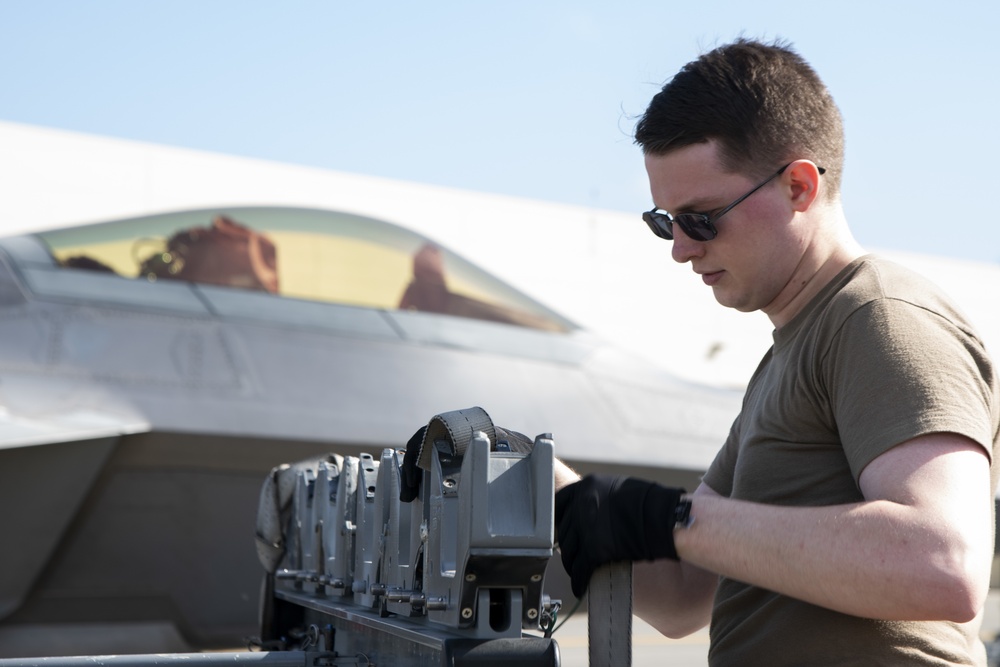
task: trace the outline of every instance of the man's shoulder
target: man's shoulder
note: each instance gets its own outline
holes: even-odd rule
[[[875,301],[891,300],[907,303],[951,317],[957,315],[951,298],[930,279],[905,266],[876,255],[866,255],[852,262],[839,277],[840,281],[831,294],[830,304],[849,310],[853,310]]]
[[[867,255],[855,261],[840,277],[840,284],[833,289],[819,319],[825,322],[826,328],[839,331],[850,321],[874,329],[878,335],[887,335],[889,331],[945,331],[979,339],[975,329],[950,296],[930,279],[898,263],[873,255]]]
[[[819,336],[822,340],[838,336],[849,322],[866,323],[868,327],[882,330],[887,321],[906,329],[912,328],[909,323],[930,320],[945,322],[969,334],[974,334],[974,329],[947,294],[926,277],[900,264],[875,255],[866,255],[856,259],[841,271],[821,292],[803,315],[799,324],[786,332],[786,336],[800,338],[799,334],[808,331],[807,337]]]
[[[854,261],[848,268],[843,283],[845,293],[856,295],[867,295],[873,298],[892,297],[912,292],[921,293],[931,290],[935,292],[938,288],[924,276],[902,265],[877,255],[866,255]]]

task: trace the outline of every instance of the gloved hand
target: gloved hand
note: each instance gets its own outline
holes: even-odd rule
[[[401,473],[400,501],[409,503],[418,496],[423,472],[417,465],[419,452],[427,427],[423,426],[414,433],[406,444]]]
[[[581,597],[585,592],[592,574],[601,565],[618,561],[651,560],[662,558],[678,559],[673,538],[676,508],[684,490],[633,478],[604,475],[588,475],[581,480],[558,491],[555,496],[555,521],[563,565],[570,577],[574,596]]]
[[[412,502],[419,494],[420,485],[424,471],[417,466],[419,451],[426,432],[427,427],[423,426],[414,433],[407,443],[401,473],[400,502]],[[495,451],[507,451],[524,454],[530,454],[533,449],[534,442],[521,433],[495,426],[496,438]]]

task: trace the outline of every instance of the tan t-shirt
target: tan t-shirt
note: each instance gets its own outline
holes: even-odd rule
[[[788,324],[774,333],[774,342],[749,383],[742,411],[703,481],[723,496],[763,503],[793,506],[836,505],[864,500],[857,481],[866,464],[892,447],[919,435],[937,432],[961,433],[982,445],[992,458],[1000,440],[1000,396],[993,366],[977,334],[941,291],[909,270],[868,255],[850,264]],[[873,621],[843,614],[722,577],[717,592],[712,616],[710,660],[711,665],[985,665],[985,651],[977,636],[978,624]],[[993,486],[996,490],[997,466],[992,466]]]

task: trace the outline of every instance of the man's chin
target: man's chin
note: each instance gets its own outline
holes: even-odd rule
[[[713,287],[713,294],[717,302],[724,307],[736,310],[740,312],[753,312],[759,309],[748,301],[716,287]]]

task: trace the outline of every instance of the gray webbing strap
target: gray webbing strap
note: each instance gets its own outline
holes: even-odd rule
[[[417,466],[424,470],[430,470],[433,443],[443,440],[451,444],[453,455],[463,456],[475,432],[483,431],[488,437],[492,447],[496,442],[496,435],[493,423],[486,411],[479,406],[442,413],[433,417],[428,424],[417,459]]]
[[[616,562],[598,568],[590,579],[588,590],[588,629],[589,667],[630,667],[632,659],[632,564],[628,562]]]

